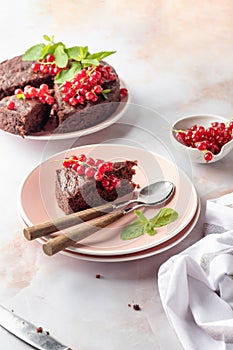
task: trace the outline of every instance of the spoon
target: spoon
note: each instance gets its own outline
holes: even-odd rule
[[[110,224],[116,221],[125,215],[142,206],[157,206],[163,203],[167,202],[174,192],[175,186],[171,182],[167,181],[160,181],[160,182],[152,184],[144,188],[140,191],[138,196],[135,200],[131,200],[127,202],[116,205],[111,205],[111,210],[117,209],[109,213],[96,218],[90,221],[88,224],[85,222],[66,230],[66,232],[57,236],[53,238],[43,245],[43,249],[44,253],[50,256],[55,254],[60,251],[91,235],[100,229],[105,227]],[[120,209],[121,207],[133,203],[138,203],[127,209]]]
[[[57,231],[62,230],[67,228],[98,217],[113,211],[113,210],[121,208],[134,203],[137,203],[141,205],[159,205],[167,200],[171,196],[174,191],[175,186],[171,182],[167,181],[160,181],[151,184],[141,189],[137,194],[137,198],[117,204],[108,203],[97,207],[88,209],[75,213],[70,214],[63,217],[58,218],[51,221],[47,221],[39,224],[24,228],[24,235],[26,239],[31,240],[44,236]]]

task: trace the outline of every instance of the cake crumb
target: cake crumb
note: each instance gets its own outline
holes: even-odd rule
[[[101,275],[100,274],[96,274],[95,278],[96,277],[98,279],[102,278],[101,277]]]
[[[49,331],[46,331],[46,335],[50,335]]]
[[[129,302],[128,307],[131,307],[131,304]]]
[[[133,307],[133,309],[137,311],[141,310],[141,306],[140,308],[139,304],[134,304]]]
[[[43,332],[43,328],[42,327],[38,327],[37,329],[37,333],[42,333]]]

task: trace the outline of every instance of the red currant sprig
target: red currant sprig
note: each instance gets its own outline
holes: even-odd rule
[[[87,158],[85,154],[82,154],[78,156],[73,155],[64,159],[63,162],[63,166],[66,168],[71,168],[76,171],[81,176],[85,176],[89,179],[94,178],[96,182],[101,182],[102,186],[104,187],[106,191],[110,192],[117,188],[121,185],[121,181],[117,177],[112,174],[107,174],[113,170],[113,162],[105,162],[101,159],[96,159],[95,161],[92,157]]]
[[[116,74],[112,73],[112,69],[110,66],[101,64],[98,66],[89,66],[88,68],[84,68],[79,72],[75,75],[71,81],[66,81],[62,84],[60,88],[62,93],[62,97],[63,101],[68,103],[73,106],[84,104],[86,101],[97,102],[100,94],[107,94],[110,90],[103,90],[103,84],[110,81],[115,81],[117,78]]]
[[[52,76],[56,76],[60,71],[68,68],[69,67],[63,68],[61,68],[56,65],[54,55],[50,54],[49,53],[46,57],[46,58],[32,64],[32,70],[35,72],[40,72],[44,74],[48,74]]]
[[[15,91],[15,95],[19,98],[30,99],[34,98],[38,98],[40,102],[44,104],[53,105],[55,101],[53,97],[54,96],[51,96],[49,92],[49,88],[47,84],[41,84],[39,88],[36,88],[32,86],[28,85],[24,87],[24,90],[20,89],[16,89]]]
[[[181,143],[188,147],[196,148],[204,153],[204,158],[208,163],[213,159],[213,155],[219,154],[223,146],[228,142],[232,140],[233,136],[233,121],[227,123],[219,122],[212,122],[210,127],[205,128],[204,126],[193,125],[189,128],[185,130],[175,130],[177,140]]]

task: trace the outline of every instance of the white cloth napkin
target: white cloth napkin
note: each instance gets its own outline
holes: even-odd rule
[[[214,200],[207,201],[205,220],[205,233],[214,232],[213,229],[217,226],[217,232],[221,232],[226,229],[229,230],[222,233],[209,234],[205,237],[181,253],[172,257],[160,267],[158,275],[158,283],[159,291],[163,307],[182,345],[185,350],[233,350],[233,233],[233,193]]]

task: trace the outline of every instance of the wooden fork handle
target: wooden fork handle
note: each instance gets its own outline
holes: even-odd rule
[[[61,234],[57,237],[53,238],[43,245],[43,250],[45,254],[51,256],[63,250],[69,246],[73,245],[77,242],[91,235],[100,229],[114,222],[122,217],[126,213],[122,210],[117,210],[113,212],[92,220],[86,224],[85,222],[74,227],[66,230],[66,233]]]
[[[103,215],[112,211],[115,207],[112,203],[108,203],[103,205],[93,208],[88,209],[75,213],[70,214],[53,220],[54,221],[47,221],[30,227],[24,228],[23,234],[27,240],[33,240],[40,237],[50,234],[57,231],[60,231],[69,227],[82,223],[83,221],[87,221]]]

